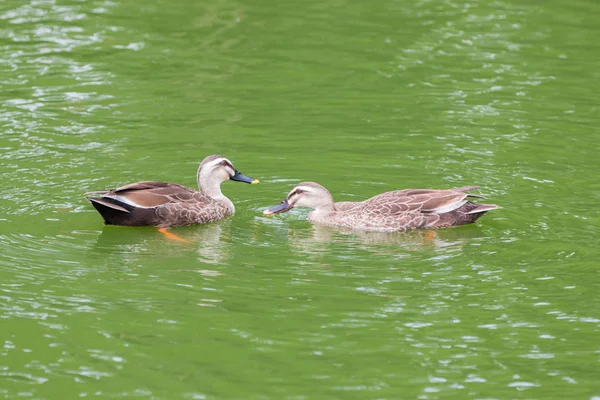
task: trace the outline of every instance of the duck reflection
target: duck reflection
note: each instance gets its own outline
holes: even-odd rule
[[[185,243],[174,241],[167,238],[152,227],[140,227],[133,228],[129,227],[105,226],[92,248],[95,254],[128,254],[130,258],[140,254],[176,255],[185,252],[196,251],[198,261],[211,264],[222,264],[227,263],[231,256],[230,241],[226,239],[229,235],[231,225],[228,220],[187,227],[182,227],[171,230],[186,241]]]
[[[290,228],[288,232],[289,243],[292,248],[307,254],[320,254],[331,250],[330,245],[346,246],[350,248],[391,255],[397,255],[402,252],[408,252],[443,249],[449,250],[454,249],[460,250],[467,242],[486,237],[479,227],[475,226],[462,227],[442,230],[411,230],[403,232],[379,232],[363,231],[345,228],[317,225],[312,225],[312,229],[308,230],[304,228]]]
[[[203,226],[202,229],[197,229],[192,237],[192,240],[195,244],[199,261],[214,264],[224,264],[228,262],[231,257],[232,251],[230,247],[231,244],[229,240],[223,240],[224,231],[226,228],[229,232],[230,222],[225,223],[211,224]]]

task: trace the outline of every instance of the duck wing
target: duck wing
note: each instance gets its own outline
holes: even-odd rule
[[[154,208],[168,203],[205,202],[211,202],[209,197],[190,188],[181,185],[165,182],[143,181],[122,186],[118,188],[106,191],[93,192],[88,194],[101,195],[101,198],[108,199],[134,207],[139,208]]]
[[[217,203],[211,198],[203,193],[181,185],[163,182],[144,181],[130,184],[107,191],[94,192],[93,194],[101,197],[87,197],[104,218],[105,223],[115,225],[149,225],[163,227],[201,223],[217,220],[231,213],[229,209]]]
[[[414,213],[439,214],[452,211],[466,203],[467,193],[450,189],[451,190],[415,189],[407,189],[383,193],[370,199],[365,202],[364,207],[368,209],[378,209],[381,214],[391,216],[407,213]]]

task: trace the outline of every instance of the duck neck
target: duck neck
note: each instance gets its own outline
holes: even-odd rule
[[[199,169],[197,175],[197,181],[200,192],[219,202],[225,206],[233,212],[236,210],[232,202],[223,194],[221,190],[221,186],[222,180],[213,174]]]
[[[333,199],[330,195],[325,202],[324,201],[318,205],[309,213],[308,218],[310,221],[314,221],[318,222],[321,221],[325,221],[330,218],[331,218],[335,215],[336,211]]]
[[[319,207],[310,212],[307,217],[308,221],[319,222],[325,222],[335,216],[336,212],[334,207],[329,208]]]

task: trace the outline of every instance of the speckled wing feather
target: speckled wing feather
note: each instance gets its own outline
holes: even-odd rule
[[[179,225],[186,225],[199,224],[218,220],[232,214],[232,210],[229,209],[205,194],[195,191],[179,191],[164,196],[170,201],[156,208],[157,219],[162,223],[158,226],[165,227]]]
[[[366,229],[379,230],[398,230],[433,226],[441,218],[437,213],[451,212],[464,204],[467,194],[463,192],[451,190],[408,189],[383,193],[356,205],[346,210],[340,221],[344,226],[361,226]]]
[[[378,207],[382,205],[395,205],[391,211],[393,213],[415,210],[420,210],[426,212],[436,212],[437,210],[450,207],[463,201],[468,195],[462,192],[457,192],[453,190],[431,190],[420,189],[416,190],[410,189],[408,190],[400,190],[383,193],[365,201],[365,207]]]

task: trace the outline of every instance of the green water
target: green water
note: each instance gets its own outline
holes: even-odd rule
[[[102,1],[4,0],[0,12],[0,397],[45,399],[96,398],[199,399],[600,399],[600,316],[598,266],[600,239],[599,186],[600,3],[592,0],[552,1],[338,1],[266,2],[154,0]],[[476,225],[437,231],[431,240],[423,232],[368,234],[311,226],[301,209],[267,219],[261,211],[281,201],[294,184],[307,179],[321,183],[339,200],[358,200],[395,188],[481,185],[489,201],[505,208],[485,215]],[[261,180],[258,186],[225,182],[222,189],[238,208],[235,216],[209,225],[173,229],[193,245],[168,241],[153,228],[106,227],[82,193],[141,180],[165,180],[194,187],[197,162],[213,152],[227,156],[241,172]]]

